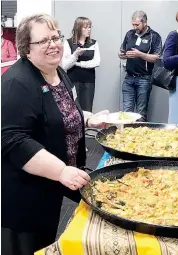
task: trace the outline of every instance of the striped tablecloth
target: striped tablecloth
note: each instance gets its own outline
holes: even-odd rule
[[[143,234],[127,230],[114,225],[108,222],[103,219],[90,209],[88,205],[82,201],[81,201],[74,214],[70,220],[66,229],[60,237],[58,241],[47,247],[35,253],[35,255],[178,255],[178,239],[173,238],[157,237],[145,234]],[[109,154],[105,153],[99,164],[98,168],[108,165],[119,163],[123,162],[123,160],[113,158],[109,156]]]

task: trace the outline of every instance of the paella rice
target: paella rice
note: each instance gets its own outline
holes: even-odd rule
[[[139,127],[137,128],[127,127],[122,130],[116,130],[115,134],[108,134],[103,142],[105,145],[117,150],[124,152],[132,153],[140,155],[152,156],[163,157],[178,157],[178,128],[170,130],[160,129],[153,129],[146,127]]]
[[[123,120],[130,120],[134,119],[130,112],[124,112],[120,111],[118,114],[118,119]]]
[[[130,219],[153,224],[166,225],[171,225],[178,226],[178,170],[160,169],[151,170],[142,168],[139,168],[138,171],[129,173],[124,175],[121,179],[111,180],[113,181],[107,180],[103,182],[100,180],[94,182],[95,188],[93,188],[93,195],[96,205],[102,209],[112,214],[122,217]]]

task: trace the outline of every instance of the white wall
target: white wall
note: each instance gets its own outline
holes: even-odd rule
[[[53,5],[52,4],[52,0],[17,0],[17,26],[24,17],[37,13],[42,13],[42,12],[47,14],[52,15],[53,11],[52,9]],[[21,58],[20,57],[18,54],[17,59]]]
[[[26,16],[31,15],[35,13],[42,13],[40,12],[46,13],[50,15],[52,14],[52,0],[17,0],[17,23],[18,25],[22,18],[24,18]]]

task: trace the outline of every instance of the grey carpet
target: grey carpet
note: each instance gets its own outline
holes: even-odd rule
[[[104,152],[104,151],[100,145],[92,138],[86,138],[86,146],[88,151],[87,152],[87,156],[86,165],[88,168],[95,169],[97,166]],[[62,234],[65,229],[67,223],[75,209],[77,205],[76,203],[72,201],[67,198],[64,198],[62,207],[61,211],[61,215],[57,233],[57,238]]]

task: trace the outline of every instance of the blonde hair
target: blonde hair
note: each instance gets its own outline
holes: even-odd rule
[[[89,26],[93,25],[92,24],[91,20],[86,17],[79,17],[75,20],[74,25],[72,31],[72,42],[76,44],[78,43],[82,34],[82,28],[87,25]],[[86,42],[91,42],[90,36],[86,38]]]
[[[16,43],[19,54],[22,58],[25,58],[29,52],[29,47],[31,40],[31,30],[34,23],[46,23],[48,26],[50,30],[58,30],[58,26],[57,21],[50,16],[51,15],[43,14],[37,14],[26,17],[22,20],[19,25],[16,32]]]

